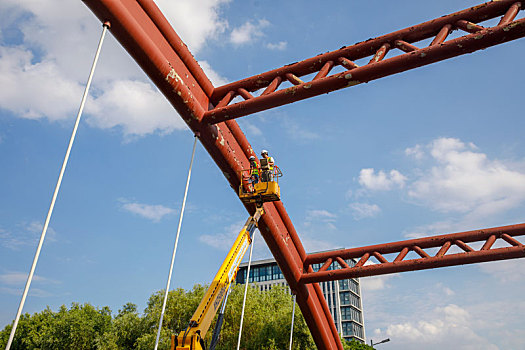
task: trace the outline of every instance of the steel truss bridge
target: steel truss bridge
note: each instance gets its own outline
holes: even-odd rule
[[[525,19],[516,19],[524,4],[512,0],[502,0],[482,4],[375,38],[278,68],[222,86],[214,87],[183,42],[152,0],[83,0],[98,18],[109,25],[112,33],[161,91],[199,139],[236,192],[240,184],[239,170],[249,168],[248,156],[256,155],[235,119],[265,110],[363,83],[514,40],[525,36]],[[343,349],[329,309],[317,282],[369,276],[525,257],[525,247],[516,237],[525,235],[525,224],[507,226],[403,241],[315,254],[307,254],[282,202],[264,203],[265,214],[260,221],[260,231],[294,293],[314,339],[318,349]],[[500,18],[497,25],[489,27],[479,24],[494,18]],[[348,266],[344,261],[351,257],[358,261],[355,266]],[[370,62],[359,67],[354,61],[367,58]],[[457,29],[462,35],[450,39],[449,34]],[[253,216],[256,206],[246,205],[247,211]],[[431,40],[430,46],[422,47],[420,41]],[[472,249],[472,244],[482,242],[482,248]],[[417,253],[416,258],[406,259],[409,252]],[[311,264],[321,264],[321,268],[314,272]],[[460,253],[450,253],[453,246],[460,248]],[[371,258],[377,263],[365,265]]]

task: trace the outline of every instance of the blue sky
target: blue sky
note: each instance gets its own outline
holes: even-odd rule
[[[525,149],[521,66],[525,45],[524,39],[244,118],[238,121],[255,149],[267,148],[285,174],[281,183],[282,199],[308,251],[390,242],[415,237],[525,222]],[[115,311],[129,300],[143,308],[151,292],[164,288],[193,139],[192,133],[110,34],[104,45],[92,88],[25,310],[30,313],[76,301],[111,307]],[[30,267],[101,29],[100,24],[81,1],[8,0],[0,2],[0,313],[0,327],[13,320],[25,280]],[[235,80],[475,5],[476,1],[331,2],[332,6],[318,2],[207,1],[157,1],[159,5],[216,85]],[[383,348],[409,349],[453,347],[457,349],[523,349],[525,326],[525,261],[518,260],[362,279],[367,338],[393,340]],[[208,154],[198,145],[172,286],[189,288],[196,283],[206,283],[212,278],[247,214]],[[269,255],[259,235],[254,252],[259,259]]]

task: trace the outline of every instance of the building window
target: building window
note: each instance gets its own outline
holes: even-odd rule
[[[342,324],[343,332],[343,336],[346,337],[356,337],[362,339],[363,339],[363,330],[362,326],[361,326],[356,323],[352,322],[343,322]]]
[[[360,298],[352,293],[350,292],[340,292],[340,296],[341,304],[344,305],[352,305],[360,309],[361,307],[360,302]]]
[[[342,307],[341,308],[341,316],[343,321],[355,321],[361,323],[362,323],[362,319],[361,312],[358,310],[350,306],[344,306]]]
[[[343,280],[340,280],[339,282],[339,286],[340,290],[348,290],[349,288],[349,280],[347,279]]]
[[[284,277],[278,265],[274,265],[270,268],[272,268],[272,276],[273,280],[283,279]]]

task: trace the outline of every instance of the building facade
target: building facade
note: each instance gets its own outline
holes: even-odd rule
[[[361,295],[361,291],[359,279],[344,279],[344,280],[324,282],[319,283],[329,307],[332,316],[339,334],[347,340],[354,339],[365,343],[365,333]],[[288,285],[279,267],[274,259],[265,259],[267,260],[252,261],[248,282],[253,283],[262,291],[266,291],[277,285],[287,287]],[[247,267],[247,263],[241,263],[236,280],[237,284],[244,284],[246,280]],[[355,261],[350,259],[346,261],[349,266],[355,266]],[[317,271],[320,267],[320,264],[313,264],[313,269]],[[333,265],[328,268],[328,270],[333,269]],[[339,264],[336,261],[332,264]]]

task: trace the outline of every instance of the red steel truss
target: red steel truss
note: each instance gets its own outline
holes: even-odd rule
[[[525,224],[520,224],[474,231],[435,236],[377,245],[312,254],[307,255],[305,262],[307,268],[314,264],[320,264],[319,271],[303,273],[300,282],[309,283],[362,277],[451,266],[525,257],[525,245],[513,237],[525,235]],[[484,244],[477,250],[466,243],[480,243]],[[411,251],[416,253],[418,257],[413,259],[405,259]],[[344,260],[353,259],[358,262],[353,266],[349,266]],[[446,254],[455,246],[460,248],[461,252]],[[390,261],[383,255],[396,254]],[[365,265],[374,257],[377,263]],[[503,243],[504,247],[494,247],[496,242]]]
[[[525,18],[512,22],[521,8],[521,2],[503,0],[484,4],[414,26],[317,56],[216,88],[213,92],[211,100],[216,107],[206,112],[203,119],[207,122],[215,123],[243,116],[278,106],[294,102],[336,90],[356,85],[478,50],[525,36]],[[486,28],[476,23],[503,15],[497,26]],[[447,37],[453,30],[460,30],[469,34],[446,41]],[[429,47],[418,47],[413,44],[432,37]],[[369,57],[368,63],[360,67],[353,61]],[[235,96],[241,96],[246,101],[230,104]],[[329,76],[330,72],[339,66],[346,70]],[[293,86],[278,90],[279,86],[287,80]],[[316,73],[307,81],[303,81],[300,77]],[[390,58],[385,58],[388,53],[397,55]],[[258,96],[251,95],[255,91],[261,91]]]
[[[255,154],[234,118],[385,76],[525,36],[525,23],[523,19],[513,21],[521,8],[521,3],[505,0],[484,4],[387,35],[322,55],[217,88],[213,86],[189,51],[152,0],[83,0],[99,19],[110,24],[112,33],[161,91],[197,136],[236,193],[240,183],[239,170],[249,168],[248,157]],[[275,258],[292,290],[297,294],[297,301],[319,349],[343,349],[327,304],[318,283],[309,283],[326,278],[313,271],[311,264],[348,256],[331,256],[324,260],[317,255],[307,255],[282,202],[264,203],[265,214],[259,222],[260,231]],[[493,238],[487,238],[486,248],[479,257],[469,261],[475,252],[466,252],[466,258],[440,266],[448,266],[465,263],[523,257],[523,246],[513,240],[513,233],[505,231],[506,235],[493,233],[513,245],[512,249],[491,254],[497,249],[489,249]],[[390,251],[386,248],[396,243],[364,248],[363,255],[369,251],[381,261],[381,255]],[[405,244],[399,252],[411,249],[419,253],[430,246],[422,242]],[[450,243],[468,250],[466,243],[473,242],[464,237],[448,236]],[[503,15],[500,24],[491,28],[484,28],[476,23]],[[404,271],[403,265],[412,260],[388,263],[396,266],[374,274]],[[445,41],[449,33],[456,28],[472,33],[459,38]],[[432,45],[426,48],[417,48],[413,43],[434,37]],[[406,53],[385,60],[385,56],[394,47]],[[369,64],[359,67],[352,61],[373,55]],[[317,72],[314,79],[305,84],[299,77]],[[294,87],[277,90],[283,79],[290,81]],[[331,69],[344,66],[345,72],[328,76]],[[228,105],[236,95],[242,96],[246,101]],[[253,97],[252,92],[265,88],[259,97]],[[250,215],[256,210],[253,206],[245,206]],[[343,264],[342,275],[348,272]]]

